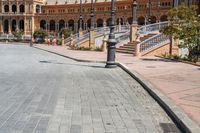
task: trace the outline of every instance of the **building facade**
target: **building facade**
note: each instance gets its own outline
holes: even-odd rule
[[[23,30],[26,35],[30,35],[32,29],[32,32],[37,29],[43,29],[49,32],[59,32],[63,28],[69,28],[75,32],[78,32],[79,27],[80,5],[79,0],[1,0],[0,3],[1,8],[0,11],[0,32],[3,34],[10,34],[18,30]],[[148,20],[151,23],[155,23],[161,21],[167,21],[167,11],[171,8],[173,4],[173,0],[137,0],[137,19],[139,25],[144,25]],[[95,27],[99,27],[108,26],[111,19],[110,16],[110,0],[94,0],[94,23]],[[126,25],[131,23],[132,9],[132,0],[116,0],[115,6],[116,12],[116,24]],[[83,22],[82,28],[86,31],[90,26],[90,15],[91,5],[90,0],[83,0],[82,4]]]

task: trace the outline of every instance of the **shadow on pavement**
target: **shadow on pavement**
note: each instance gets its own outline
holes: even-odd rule
[[[97,68],[101,68],[101,69],[106,67],[103,66],[98,65],[100,66],[97,65],[87,65],[79,64],[65,63],[58,62],[54,60],[47,60],[49,61],[42,60],[44,61],[39,61],[40,63],[53,64],[59,64],[64,65],[77,66],[88,67]]]

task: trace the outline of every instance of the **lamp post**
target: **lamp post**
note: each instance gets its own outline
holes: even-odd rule
[[[89,39],[89,45],[90,49],[94,49],[95,47],[94,31],[94,4],[93,0],[91,0],[91,8],[90,21],[90,26]]]
[[[30,43],[30,47],[34,46],[33,45],[32,38],[32,24],[33,26],[32,21],[32,16],[31,19],[31,36]]]
[[[151,0],[148,0],[147,6],[148,10],[147,8],[148,12],[148,14],[147,17],[148,15],[147,21],[149,25],[151,22]]]
[[[136,0],[133,0],[132,5],[132,21],[130,35],[130,42],[136,41],[137,35],[136,36],[137,32],[137,22],[136,13],[137,5]]]
[[[82,37],[82,19],[83,21],[82,12],[82,0],[80,0],[80,11],[79,24],[79,37]]]
[[[104,67],[109,68],[113,68],[117,67],[116,63],[115,62],[115,53],[116,49],[115,44],[116,46],[116,41],[114,32],[115,28],[115,0],[111,0],[111,18],[110,31],[109,38],[107,42],[108,46],[106,47],[108,48],[107,59],[106,66]]]
[[[90,26],[90,30],[94,30],[94,4],[93,0],[91,0],[91,10],[90,19],[91,21],[90,24],[91,22]]]
[[[160,0],[158,3],[157,9],[158,8],[157,12],[158,14],[157,13],[158,17],[157,15],[158,19],[158,23],[160,23]],[[160,25],[159,24],[159,26],[160,26]],[[160,29],[160,28],[159,27],[159,29]]]
[[[133,0],[132,7],[132,24],[137,24],[136,15],[136,11],[137,5],[136,0]]]

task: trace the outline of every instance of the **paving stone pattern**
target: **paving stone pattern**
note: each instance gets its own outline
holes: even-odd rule
[[[25,46],[17,45],[0,45],[0,133],[157,133],[168,132],[175,133],[179,132],[175,125],[162,109],[149,95],[140,85],[127,74],[119,68],[113,69],[105,69],[104,64],[84,63],[76,62],[62,57]]]

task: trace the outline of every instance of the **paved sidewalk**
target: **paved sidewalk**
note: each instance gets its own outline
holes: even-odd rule
[[[168,97],[188,115],[192,119],[200,126],[200,67],[195,66],[183,63],[167,60],[155,57],[144,57],[139,59],[130,55],[117,53],[116,56],[116,61],[124,64],[130,68],[130,69],[134,70],[140,74],[146,79],[152,83],[161,92]],[[57,53],[63,55],[81,60],[85,60],[98,61],[102,62],[106,61],[106,53],[102,52],[86,51],[78,51],[70,50],[66,47],[40,45],[36,45],[36,47]]]
[[[0,74],[0,133],[181,133],[175,124],[167,114],[160,106],[144,89],[138,82],[120,68],[112,69],[105,69],[103,63],[95,63],[79,62],[66,58],[23,45],[0,45],[0,67],[1,65]]]

